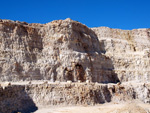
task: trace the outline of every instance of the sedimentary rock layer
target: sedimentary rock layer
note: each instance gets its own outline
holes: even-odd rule
[[[2,20],[0,23],[0,41],[1,45],[0,64],[0,81],[9,81],[32,80],[49,80],[54,81],[58,80],[61,81],[65,81],[70,80],[75,82],[79,80],[83,82],[87,80],[94,82],[117,82],[118,80],[117,75],[113,71],[114,67],[112,63],[111,59],[102,54],[101,55],[100,44],[98,38],[94,31],[79,22],[73,21],[70,18],[65,20],[60,20],[51,22],[43,25],[39,24],[30,24],[17,22],[6,20]]]
[[[120,81],[125,82],[131,81],[138,82],[146,82],[150,80],[150,64],[150,29],[139,29],[129,30],[113,29],[105,27],[101,27],[97,28],[92,28],[93,32],[94,30],[100,42],[101,49],[106,56],[110,58],[113,63],[114,69],[114,71],[117,75]]]
[[[0,20],[0,80],[1,84],[0,89],[0,112],[4,113],[21,112],[27,113],[36,111],[39,106],[52,105],[91,105],[108,102],[112,102],[117,103],[123,101],[129,101],[135,99],[137,99],[145,103],[150,103],[150,84],[148,83],[150,79],[150,49],[150,29],[143,29],[127,30],[113,29],[105,27],[94,28],[90,28],[76,21],[69,19],[54,21],[46,24],[29,24],[24,22],[5,20]],[[2,81],[10,81],[13,82],[5,86]],[[22,84],[24,81],[30,81],[29,84]],[[123,84],[111,84],[110,83],[116,83],[120,81]],[[47,80],[47,82],[39,83],[43,80]],[[14,81],[21,81],[15,85]],[[109,84],[99,84],[101,83],[107,83]]]
[[[105,83],[116,82],[120,81],[123,82],[133,81],[140,82],[145,82],[150,80],[149,72],[150,66],[149,54],[150,40],[150,29],[145,29],[125,30],[106,28],[108,27],[92,28],[92,29],[76,21],[69,19],[64,20],[60,20],[51,22],[46,24],[29,24],[25,22],[12,21],[8,20],[0,20],[0,81],[21,81],[40,80],[61,81],[65,81],[70,80],[75,82],[79,80],[84,83],[87,80],[93,82]]]
[[[150,89],[150,84],[130,84],[132,83],[119,85],[113,84],[105,84],[89,83],[91,84],[83,83],[68,83],[64,82],[66,83],[42,83],[30,84],[14,85],[4,86],[0,87],[0,112],[3,113],[9,113],[16,112],[27,113],[36,111],[39,107],[44,106],[59,105],[63,106],[68,105],[66,106],[73,105],[91,105],[100,104],[108,102],[118,103],[127,101],[131,101],[135,99],[139,100],[145,103],[150,103],[150,97],[149,99]]]

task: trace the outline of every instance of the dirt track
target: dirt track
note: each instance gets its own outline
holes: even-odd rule
[[[116,104],[110,103],[104,104],[93,106],[79,106],[63,107],[58,107],[40,108],[34,113],[150,113],[150,104],[148,104],[138,103],[138,104],[134,102],[134,103],[131,102],[129,103]]]

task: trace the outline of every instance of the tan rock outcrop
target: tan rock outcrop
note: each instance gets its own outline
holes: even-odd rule
[[[92,28],[92,29],[97,35],[100,42],[101,50],[106,56],[110,58],[113,63],[114,68],[114,72],[117,74],[120,81],[125,82],[131,81],[138,82],[148,82],[150,79],[150,70],[149,72],[150,67],[149,62],[150,64],[150,58],[149,54],[150,50],[149,51],[150,45],[150,29],[141,29],[127,30],[113,29],[105,27],[100,27],[98,28]]]
[[[115,104],[117,104],[125,102],[132,102],[133,99],[139,100],[144,103],[150,103],[150,97],[149,99],[150,89],[150,84],[121,84],[123,85],[119,86],[116,84],[99,84],[89,83],[91,84],[83,83],[69,83],[69,85],[66,81],[65,83],[62,82],[58,84],[59,83],[52,82],[54,83],[40,84],[32,84],[16,85],[6,86],[5,89],[4,89],[0,87],[0,113],[9,113],[16,112],[27,113],[37,111],[38,107],[45,106],[43,107],[50,106],[62,106],[83,105],[90,105],[101,104],[111,102]]]
[[[59,20],[44,24],[29,24],[25,22],[6,20],[0,20],[0,113],[22,112],[23,113],[34,112],[38,106],[61,105],[93,105],[108,102],[118,103],[127,101],[131,101],[135,99],[139,100],[145,103],[150,103],[149,93],[150,95],[150,86],[149,82],[150,78],[149,73],[150,75],[150,48],[150,29],[143,29],[127,30],[113,29],[105,27],[94,28],[90,28],[76,21],[69,19],[64,20]]]
[[[32,80],[40,80],[63,81],[67,81],[67,80],[84,82],[87,80],[94,82],[99,82],[104,83],[121,81],[122,82],[134,81],[138,82],[143,81],[150,81],[149,61],[150,62],[149,56],[150,41],[150,29],[143,29],[127,30],[113,29],[105,27],[93,28],[91,29],[84,25],[78,22],[74,21],[70,19],[62,20],[55,21],[45,24],[28,24],[24,22],[5,20],[1,20],[0,25],[0,66],[0,81],[9,81]]]
[[[1,53],[0,60],[1,58],[1,63],[0,67],[1,71],[0,81],[9,81],[32,80],[40,80],[61,81],[65,81],[70,80],[75,82],[79,80],[84,83],[87,80],[94,82],[100,82],[104,83],[111,82],[117,82],[118,80],[117,76],[113,70],[114,68],[112,60],[101,52],[101,45],[95,32],[86,26],[78,22],[74,21],[70,19],[60,20],[51,22],[43,25],[37,24],[29,24],[16,22],[7,20],[3,20],[0,24]]]

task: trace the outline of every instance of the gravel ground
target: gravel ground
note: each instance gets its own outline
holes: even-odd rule
[[[35,113],[150,113],[150,104],[139,103],[135,103],[134,101],[134,103],[130,102],[131,103],[123,103],[119,104],[109,103],[93,106],[77,106],[61,107],[45,107],[47,108],[42,107],[38,109]]]

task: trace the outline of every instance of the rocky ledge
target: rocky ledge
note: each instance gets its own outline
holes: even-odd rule
[[[43,24],[34,24],[36,23],[29,24],[25,22],[6,20],[0,20],[0,80],[1,84],[0,93],[0,112],[5,113],[17,112],[21,111],[26,113],[35,111],[39,106],[50,105],[78,105],[84,104],[91,105],[109,102],[119,102],[137,99],[145,103],[150,103],[150,97],[149,99],[150,89],[149,83],[150,77],[150,29],[140,29],[128,30],[112,29],[107,27],[89,28],[87,26],[68,18],[65,20],[58,20]],[[5,87],[4,82],[10,82]],[[46,81],[48,82],[41,83],[41,81]],[[26,82],[30,82],[27,85]]]
[[[1,83],[0,92],[0,113],[16,113],[14,112],[28,113],[36,111],[39,108],[43,106],[65,106],[86,105],[93,105],[106,103],[110,102],[114,104],[117,104],[127,102],[132,102],[132,100],[138,100],[144,103],[150,103],[150,97],[149,99],[150,89],[150,83],[144,84],[127,83],[119,85],[120,84],[110,84],[88,83],[84,83],[58,82],[49,82],[33,81],[35,82],[23,83],[13,83],[11,84]]]

